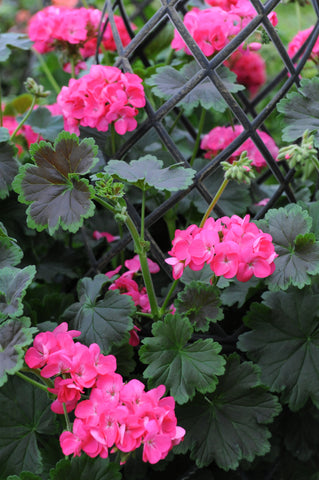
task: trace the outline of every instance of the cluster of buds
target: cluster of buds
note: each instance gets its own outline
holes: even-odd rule
[[[306,130],[303,135],[300,145],[294,144],[284,147],[279,150],[278,159],[281,160],[285,159],[287,162],[290,168],[295,168],[299,166],[302,168],[303,176],[304,179],[308,177],[316,167],[319,171],[318,152],[314,145],[314,131],[310,132]]]
[[[251,169],[252,160],[249,159],[246,151],[241,153],[239,160],[235,161],[231,164],[226,161],[221,162],[224,172],[224,178],[227,180],[234,180],[239,183],[243,183],[250,184],[251,180],[255,178],[255,174],[252,168]]]

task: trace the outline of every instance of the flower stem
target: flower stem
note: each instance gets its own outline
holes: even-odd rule
[[[93,199],[99,203],[105,208],[109,210],[113,213],[117,213],[117,212],[116,208],[111,205],[111,204],[97,196],[94,195]]]
[[[145,190],[143,190],[142,195],[141,213],[141,227],[140,238],[143,242],[144,240],[144,230],[145,212]]]
[[[12,134],[10,138],[11,142],[14,139],[18,132],[21,128],[27,119],[28,119],[32,112],[36,103],[36,95],[34,95],[29,109],[16,128]]]
[[[113,156],[116,152],[116,148],[115,135],[115,130],[114,123],[111,123],[111,148],[112,154]]]
[[[202,228],[214,207],[218,201],[226,187],[230,180],[226,179],[225,178],[220,187],[208,208],[205,213],[202,219],[200,224],[200,228]]]
[[[47,78],[51,86],[57,95],[60,93],[60,88],[58,84],[54,78],[51,72],[43,58],[41,54],[40,54],[34,49],[32,49],[33,53],[35,54],[41,65],[41,67]]]
[[[199,121],[199,125],[194,147],[192,156],[189,163],[192,166],[197,154],[200,142],[202,132],[204,124],[206,114],[206,110],[204,109],[202,109],[201,115]]]
[[[160,314],[161,316],[164,315],[166,308],[173,293],[179,281],[179,279],[176,279],[172,284],[160,309]]]
[[[159,317],[159,311],[155,293],[153,284],[148,265],[147,258],[144,245],[143,246],[144,241],[140,241],[142,240],[139,235],[134,223],[129,215],[127,213],[126,221],[126,225],[130,232],[133,239],[136,251],[138,253],[140,261],[142,273],[150,304],[152,314],[154,319]]]
[[[71,424],[69,418],[68,413],[66,407],[66,405],[63,401],[63,408],[64,414],[66,425],[67,430],[71,432],[72,430]]]
[[[27,382],[40,389],[47,392],[48,391],[46,386],[36,381],[25,375],[19,371],[15,373],[15,374]]]

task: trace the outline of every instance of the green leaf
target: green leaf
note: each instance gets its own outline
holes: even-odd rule
[[[219,290],[215,287],[198,282],[191,282],[184,290],[178,294],[178,298],[174,303],[178,313],[188,318],[193,326],[195,331],[200,331],[204,332],[208,331],[210,322],[216,322],[223,319],[223,312],[220,306],[220,299]]]
[[[111,349],[110,354],[115,355],[117,363],[117,367],[116,372],[126,378],[133,372],[136,366],[136,363],[134,359],[134,348],[128,343],[119,346],[113,345]]]
[[[8,32],[10,33],[4,33],[0,34],[0,62],[6,61],[10,57],[12,47],[24,50],[28,50],[31,48],[32,44],[28,36],[24,34],[18,33]]]
[[[319,147],[319,78],[315,77],[310,80],[308,79],[302,79],[300,83],[300,87],[297,92],[288,93],[286,97],[277,104],[278,111],[284,114],[285,118],[282,139],[288,142],[290,142],[302,137],[303,133],[307,130],[312,131],[316,130],[315,137],[315,145]]]
[[[122,295],[117,291],[109,290],[104,296],[101,292],[102,287],[108,282],[108,278],[103,274],[95,276],[93,279],[87,278],[83,278],[78,285],[78,290],[79,302],[72,305],[65,312],[64,317],[72,322],[72,328],[82,331],[81,339],[85,344],[98,343],[104,353],[109,353],[113,344],[118,345],[129,338],[128,332],[133,328],[133,322],[130,317],[134,312],[134,305],[130,297],[126,295]],[[100,295],[103,298],[99,299]]]
[[[0,223],[0,268],[8,266],[14,266],[20,263],[23,256],[23,253],[20,247],[16,243],[15,239],[12,238],[7,235],[7,231],[1,221]]]
[[[35,266],[29,265],[23,269],[19,269],[14,267],[5,267],[1,269],[0,282],[0,320],[8,317],[12,318],[20,316],[23,312],[23,306],[22,301],[28,287],[31,283],[35,275],[36,271]]]
[[[70,460],[64,459],[58,462],[55,469],[50,470],[50,480],[86,480],[90,478],[93,480],[121,480],[122,476],[119,470],[120,469],[120,465],[107,459],[104,459],[100,457],[91,458],[84,454],[79,457],[74,457]]]
[[[15,475],[11,475],[7,477],[7,480],[43,480],[39,476],[29,472],[22,472],[19,476]]]
[[[30,153],[36,165],[27,164],[21,167],[19,173],[13,183],[13,188],[19,195],[19,201],[29,205],[27,212],[27,222],[29,227],[41,231],[47,227],[51,236],[60,226],[64,229],[74,233],[83,225],[83,220],[93,215],[94,211],[94,203],[90,200],[94,195],[94,190],[87,180],[79,177],[88,173],[98,160],[96,156],[98,150],[93,139],[87,138],[80,143],[77,135],[66,132],[62,132],[57,138],[53,146],[49,143],[42,141],[30,147]]]
[[[12,183],[19,170],[19,165],[17,161],[14,157],[17,151],[16,147],[9,143],[0,142],[0,199],[7,197],[12,187]]]
[[[14,97],[11,101],[7,102],[6,102],[4,110],[4,115],[13,116],[17,116],[17,115],[25,113],[30,107],[32,103],[33,95],[26,93]]]
[[[50,401],[45,393],[20,379],[16,377],[10,377],[8,381],[0,390],[0,479],[5,478],[9,475],[19,475],[21,471],[28,471],[35,474],[42,473],[42,464],[41,455],[38,446],[38,442],[42,434],[47,435],[54,435],[56,431],[54,420],[55,416],[50,409]]]
[[[3,323],[0,327],[0,388],[7,380],[7,374],[12,375],[21,369],[24,363],[24,358],[25,352],[23,347],[27,346],[33,342],[33,335],[37,332],[37,328],[30,328],[30,320],[27,318],[21,318],[18,320],[9,320]]]
[[[188,343],[191,338],[193,330],[189,320],[178,315],[167,315],[164,320],[154,323],[152,329],[153,338],[145,338],[139,352],[141,361],[149,365],[144,372],[144,377],[149,379],[150,388],[163,384],[169,389],[176,402],[181,404],[185,403],[195,395],[196,390],[202,393],[211,392],[215,390],[218,380],[217,375],[223,375],[225,359],[219,355],[222,347],[211,339],[199,340],[193,343]]]
[[[258,367],[249,362],[240,363],[237,355],[233,354],[227,361],[225,374],[221,377],[214,393],[196,397],[193,401],[177,410],[178,423],[185,428],[187,433],[184,440],[180,446],[176,447],[176,451],[191,449],[191,456],[199,467],[208,465],[214,460],[220,468],[225,470],[236,469],[240,461],[245,459],[251,462],[257,455],[264,455],[271,449],[268,439],[271,435],[265,424],[270,423],[276,415],[280,412],[281,408],[276,398],[265,390],[260,384]]]
[[[0,127],[0,143],[6,142],[10,140],[10,134],[8,129],[4,127]]]
[[[185,189],[192,183],[192,180],[196,172],[192,169],[179,166],[175,167],[174,166],[163,168],[163,162],[152,155],[147,155],[137,160],[132,160],[129,164],[124,161],[115,160],[111,160],[105,168],[105,171],[110,175],[112,175],[119,179],[126,181],[133,185],[135,185],[143,190],[146,190],[151,187],[154,187],[159,190],[174,191]]]
[[[191,270],[192,269],[186,267],[181,278],[180,279],[181,282],[187,285],[194,281],[199,282],[201,282],[205,284],[209,284],[212,277],[214,275],[209,265],[205,264],[203,268],[201,270],[197,271]]]
[[[275,260],[275,264],[276,268],[273,274],[267,279],[267,283],[272,290],[276,290],[280,289],[285,290],[291,285],[301,288],[311,283],[311,279],[310,275],[315,275],[319,273],[319,243],[313,234],[309,235],[312,223],[312,220],[307,211],[302,209],[299,205],[290,204],[283,208],[269,210],[264,220],[257,223],[261,228],[272,236],[275,249],[278,256]]]
[[[146,80],[146,84],[153,86],[152,92],[160,98],[167,100],[185,89],[186,92],[185,84],[198,73],[201,69],[196,62],[191,62],[183,67],[180,71],[170,66],[159,67],[154,75]],[[188,93],[185,96],[177,105],[185,110],[186,114],[190,114],[194,108],[200,105],[203,108],[208,110],[213,109],[220,112],[224,112],[227,108],[227,104],[217,89],[209,78],[205,78]],[[244,87],[235,83],[237,76],[224,67],[218,68],[218,74],[228,91],[234,93],[244,89]]]
[[[261,380],[270,387],[271,391],[282,393],[282,400],[289,405],[290,409],[294,411],[300,409],[309,398],[319,408],[319,328],[318,324],[319,304],[319,295],[314,295],[310,289],[300,291],[294,290],[287,292],[266,292],[263,296],[263,304],[253,304],[250,311],[244,320],[246,324],[252,331],[245,333],[239,337],[238,348],[248,354],[249,358],[258,363],[261,369]]]
[[[310,404],[306,404],[305,408],[296,413],[285,412],[284,419],[284,443],[287,450],[295,457],[304,462],[308,462],[312,456],[316,455],[317,451],[317,447],[319,440],[319,423],[318,410]]]
[[[58,134],[63,130],[64,124],[62,115],[52,115],[48,109],[44,107],[40,107],[33,111],[26,122],[26,124],[31,126],[34,132],[40,134],[44,139],[54,141]]]
[[[254,292],[256,288],[260,281],[260,278],[252,277],[249,281],[245,282],[241,282],[236,279],[232,279],[230,285],[225,287],[221,292],[220,297],[223,305],[232,306],[237,303],[237,307],[240,308],[245,304],[247,298],[250,294],[250,291]]]

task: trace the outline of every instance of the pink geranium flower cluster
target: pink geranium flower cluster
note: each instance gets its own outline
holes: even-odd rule
[[[63,414],[63,403],[69,412],[75,408],[75,418],[72,431],[64,431],[59,438],[64,455],[80,456],[82,451],[91,457],[99,456],[106,458],[111,447],[126,452],[130,452],[143,445],[143,458],[144,462],[156,463],[165,457],[175,444],[183,440],[186,431],[178,426],[174,410],[175,404],[173,397],[160,398],[165,394],[165,386],[161,385],[147,392],[144,391],[144,384],[135,379],[124,384],[122,376],[116,373],[116,358],[112,355],[102,355],[98,344],[92,344],[88,347],[78,342],[74,342],[73,338],[81,335],[79,331],[68,331],[67,323],[62,323],[51,332],[40,333],[36,336],[32,347],[27,350],[25,357],[26,364],[31,368],[39,368],[43,378],[55,377],[54,388],[47,389],[58,397],[51,406],[53,412]],[[91,389],[89,399],[78,402],[86,389]]]
[[[119,290],[121,294],[127,295],[131,297],[135,305],[140,308],[141,311],[147,313],[151,311],[147,292],[145,287],[139,287],[138,283],[134,279],[137,273],[141,271],[141,266],[139,256],[135,255],[132,259],[128,259],[123,263],[128,270],[125,272],[112,283],[109,288],[111,290]],[[150,273],[158,273],[160,269],[156,263],[149,259],[147,259]],[[106,275],[110,278],[121,270],[122,266],[119,266],[114,270],[107,272]]]
[[[193,270],[201,270],[205,264],[208,264],[215,275],[230,278],[236,277],[239,281],[246,282],[254,275],[259,278],[264,278],[272,274],[275,269],[274,260],[277,256],[274,249],[271,235],[262,232],[255,224],[250,222],[250,216],[246,215],[243,219],[234,214],[232,217],[223,217],[217,220],[209,217],[202,228],[192,224],[185,230],[176,230],[172,250],[167,252],[172,256],[165,261],[173,267],[173,276],[175,280],[181,277],[186,266]]]
[[[201,10],[196,7],[187,12],[184,18],[184,24],[191,35],[206,56],[210,57],[222,49],[236,35],[255,17],[257,13],[249,0],[214,0],[206,2],[213,6],[209,8]],[[176,29],[171,46],[174,50],[184,50],[186,54],[191,54],[186,44]],[[273,25],[277,25],[277,18],[275,13],[270,13],[269,18]]]
[[[224,63],[230,70],[236,74],[238,83],[246,87],[251,95],[255,95],[263,84],[266,82],[266,65],[264,60],[259,53],[250,50],[250,48],[246,49],[240,48],[233,53]]]
[[[89,73],[78,79],[70,79],[68,86],[64,86],[58,96],[57,101],[61,109],[64,120],[64,129],[70,132],[79,135],[79,125],[94,128],[100,131],[107,131],[110,124],[114,124],[116,132],[121,135],[136,128],[137,122],[135,118],[138,113],[138,108],[145,106],[145,96],[141,78],[137,75],[130,73],[122,73],[120,69],[110,66],[92,65]]]
[[[313,26],[305,30],[299,31],[297,34],[289,44],[288,47],[288,53],[290,57],[293,57],[301,47],[307,39],[311,33],[314,27]],[[319,37],[314,44],[310,57],[310,59],[317,63],[319,62]]]
[[[95,54],[97,43],[97,34],[102,14],[100,10],[91,8],[67,8],[55,6],[48,6],[31,17],[28,28],[28,33],[31,40],[35,42],[33,47],[40,53],[46,53],[56,49],[67,50],[67,52],[73,55],[78,55],[78,60],[87,58]],[[123,46],[125,46],[130,42],[130,38],[122,18],[115,14],[114,18]],[[108,23],[102,40],[102,44],[105,49],[114,52],[116,48],[110,24]],[[133,24],[131,28],[135,28]]]
[[[234,125],[236,126],[222,127],[216,127],[204,136],[201,142],[201,149],[207,151],[204,156],[209,159],[213,158],[235,140],[244,130],[243,125]],[[250,138],[248,138],[242,145],[235,150],[228,160],[231,164],[234,160],[238,160],[242,152],[247,151],[247,155],[250,160],[252,160],[252,165],[259,170],[267,165],[267,164],[263,156]],[[273,157],[276,161],[279,150],[275,142],[268,134],[260,130],[256,130],[258,134]]]

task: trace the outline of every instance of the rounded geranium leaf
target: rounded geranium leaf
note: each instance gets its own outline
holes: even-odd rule
[[[129,164],[123,161],[115,160],[111,160],[105,168],[105,170],[108,174],[134,185],[144,190],[154,187],[159,190],[176,191],[187,188],[192,182],[192,180],[196,172],[192,169],[179,166],[174,166],[163,168],[163,162],[152,155],[147,155],[137,160],[132,160]]]
[[[318,369],[319,357],[319,329],[318,325],[319,303],[319,295],[305,289],[301,291],[295,289],[288,292],[266,292],[263,296],[263,304],[253,304],[249,313],[245,319],[245,323],[252,330],[239,337],[238,348],[248,354],[249,358],[256,362],[261,367],[261,379],[273,392],[281,392],[283,402],[288,403],[291,410],[296,411],[305,405],[308,400],[312,400],[315,405],[319,408],[319,373]]]
[[[18,264],[21,260],[23,256],[23,253],[20,247],[16,243],[15,239],[8,236],[6,229],[0,221],[0,268],[7,266],[14,266]]]
[[[23,313],[23,306],[22,301],[28,287],[31,283],[35,275],[36,271],[35,266],[29,265],[23,269],[19,269],[14,267],[5,267],[1,269],[0,280],[0,321],[3,319],[17,317]]]
[[[4,33],[0,34],[0,62],[6,61],[10,57],[12,47],[24,50],[28,50],[32,47],[32,43],[27,35],[20,33],[10,32],[8,33]]]
[[[169,389],[171,394],[178,403],[182,404],[194,397],[196,390],[202,393],[214,391],[218,382],[217,375],[223,375],[225,359],[220,354],[221,346],[211,339],[199,340],[189,344],[193,331],[189,319],[176,315],[167,315],[163,321],[156,322],[152,327],[153,338],[145,338],[139,352],[142,362],[148,364],[143,376],[149,379],[150,388],[163,384]]]
[[[8,196],[11,189],[11,186],[15,176],[17,175],[19,169],[19,165],[17,161],[14,157],[17,151],[16,147],[7,142],[1,142],[0,145],[0,200]]]
[[[29,205],[27,212],[27,221],[29,226],[39,231],[48,228],[50,234],[54,233],[60,225],[64,230],[75,232],[83,225],[83,219],[92,216],[94,212],[94,205],[91,199],[95,193],[88,180],[80,177],[88,173],[98,160],[97,157],[98,149],[93,139],[87,138],[80,143],[77,135],[63,132],[57,138],[53,146],[49,143],[42,141],[31,146],[30,153],[36,165],[25,164],[13,182],[13,188],[18,194],[21,202]]]
[[[18,320],[9,320],[3,323],[0,327],[0,343],[1,347],[0,354],[0,387],[7,381],[7,374],[11,375],[20,370],[23,365],[25,352],[23,347],[27,346],[33,342],[33,335],[37,332],[37,328],[30,328],[30,320],[27,318],[21,318]]]
[[[121,480],[120,465],[109,460],[109,458],[105,459],[100,457],[92,458],[86,455],[81,455],[81,457],[75,457],[71,459],[64,459],[58,462],[55,468],[50,471],[50,480],[76,480],[90,478],[97,480]]]
[[[225,374],[220,377],[218,385],[214,393],[196,397],[193,401],[177,409],[178,422],[187,432],[184,440],[176,449],[176,453],[190,449],[191,455],[199,467],[208,465],[214,460],[220,468],[225,470],[236,469],[240,461],[245,459],[251,462],[258,455],[265,455],[270,449],[270,444],[268,440],[271,435],[266,425],[282,410],[275,396],[266,391],[259,381],[259,368],[249,362],[240,363],[238,355],[234,354],[227,359]]]

